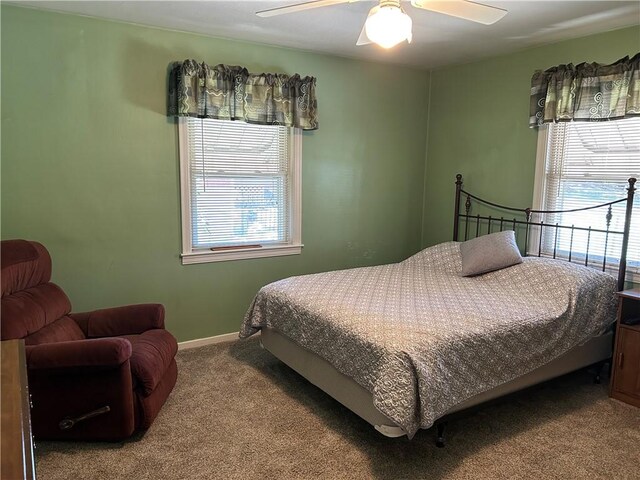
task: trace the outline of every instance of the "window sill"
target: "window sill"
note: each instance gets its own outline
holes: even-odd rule
[[[268,246],[257,248],[218,251],[216,252],[207,250],[185,253],[181,255],[183,265],[216,262],[236,260],[282,256],[296,255],[301,253],[303,244],[296,244],[292,245],[288,245]]]

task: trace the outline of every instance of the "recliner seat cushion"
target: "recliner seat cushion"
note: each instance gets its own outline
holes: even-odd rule
[[[131,369],[137,385],[142,391],[144,395],[149,395],[156,387],[161,380],[175,356],[177,352],[177,341],[169,332],[163,329],[151,329],[139,335],[126,335],[119,337],[128,339],[132,345],[132,354],[130,359]]]
[[[27,346],[49,343],[65,342],[69,341],[84,340],[86,337],[76,322],[67,315],[59,319],[28,336],[24,339]]]

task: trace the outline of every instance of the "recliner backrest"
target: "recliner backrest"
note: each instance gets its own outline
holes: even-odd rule
[[[22,240],[7,240],[1,242],[0,258],[1,262],[1,289],[2,293],[1,306],[1,340],[24,338],[27,345],[73,340],[86,338],[80,328],[68,315],[71,310],[70,301],[61,288],[51,282],[51,258],[45,247],[39,243]]]

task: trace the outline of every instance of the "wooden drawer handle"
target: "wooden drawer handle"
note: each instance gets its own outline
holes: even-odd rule
[[[624,361],[624,353],[622,352],[620,352],[618,358],[618,367],[619,369],[623,369]]]

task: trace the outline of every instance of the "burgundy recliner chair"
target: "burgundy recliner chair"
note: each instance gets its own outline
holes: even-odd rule
[[[31,413],[33,433],[36,438],[68,440],[118,440],[128,437],[137,430],[149,428],[176,383],[177,375],[176,361],[177,343],[174,337],[164,329],[164,306],[157,304],[134,305],[82,313],[71,313],[71,303],[61,288],[51,282],[51,259],[43,244],[21,240],[1,241],[1,340],[21,339],[25,340],[29,385],[33,405]]]

